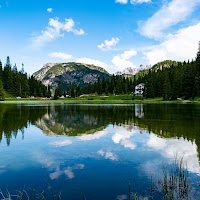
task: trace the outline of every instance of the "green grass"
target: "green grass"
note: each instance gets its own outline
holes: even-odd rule
[[[45,100],[25,99],[18,99],[11,97],[5,99],[5,101],[0,101],[0,104],[142,104],[174,104],[193,103],[200,103],[200,97],[198,97],[193,100],[177,101],[178,100],[170,101],[163,101],[163,98],[143,99],[143,97],[141,96],[135,96],[133,101],[133,95],[114,95],[110,96],[88,95],[83,95],[83,96],[75,98],[69,98],[54,100]]]
[[[199,196],[199,185],[198,180],[194,183],[191,182],[191,175],[188,171],[186,165],[183,164],[183,159],[179,160],[175,159],[175,160],[171,166],[165,167],[163,168],[163,172],[162,177],[157,180],[155,178],[151,178],[151,187],[147,192],[146,197],[142,197],[139,195],[135,193],[131,193],[130,184],[129,185],[129,200],[137,200],[154,199],[173,200],[177,200],[186,199],[184,200],[194,199]],[[193,186],[196,185],[196,187]]]

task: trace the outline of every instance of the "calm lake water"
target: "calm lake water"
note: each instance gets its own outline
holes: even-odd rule
[[[59,105],[0,105],[0,187],[2,191],[9,191],[14,194],[16,190],[25,190],[29,192],[33,189],[37,191],[48,191],[51,186],[56,194],[62,191],[62,199],[71,199],[76,200],[81,199],[84,191],[87,200],[124,200],[128,199],[128,184],[130,183],[132,192],[145,196],[151,185],[151,177],[157,177],[161,176],[163,167],[171,165],[176,157],[179,159],[183,158],[188,170],[194,177],[198,178],[200,173],[199,159],[200,143],[200,105],[167,105],[163,104],[161,105]]]

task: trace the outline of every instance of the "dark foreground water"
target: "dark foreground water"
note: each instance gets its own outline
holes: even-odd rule
[[[162,174],[163,167],[171,165],[175,158],[179,159],[183,158],[192,177],[198,179],[200,172],[199,160],[200,142],[200,105],[133,105],[129,106],[115,105],[87,105],[83,106],[69,105],[0,105],[0,187],[3,192],[8,191],[15,194],[15,191],[24,189],[29,192],[33,189],[37,191],[44,191],[48,194],[51,186],[56,194],[62,191],[62,199],[77,200],[82,198],[83,191],[87,200],[124,200],[128,199],[128,184],[130,183],[132,192],[145,197],[151,187],[151,177],[159,178]]]

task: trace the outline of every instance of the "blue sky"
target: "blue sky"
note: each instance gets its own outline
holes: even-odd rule
[[[30,74],[40,69],[42,65],[48,62],[68,62],[73,61],[99,65],[105,68],[111,73],[130,67],[137,67],[141,64],[152,64],[168,59],[182,61],[195,58],[200,38],[200,0],[113,0],[34,0],[0,0],[0,42],[1,46],[0,51],[0,58],[4,64],[6,59],[9,54],[12,64],[17,63],[19,70],[23,61],[25,66],[25,70]]]

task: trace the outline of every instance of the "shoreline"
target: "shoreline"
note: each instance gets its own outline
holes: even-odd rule
[[[4,101],[0,101],[0,105],[3,104],[200,104],[200,101],[187,101],[189,100],[180,101],[176,100],[172,101],[166,101],[153,99],[139,100],[32,100],[28,99],[14,100],[8,99]]]

